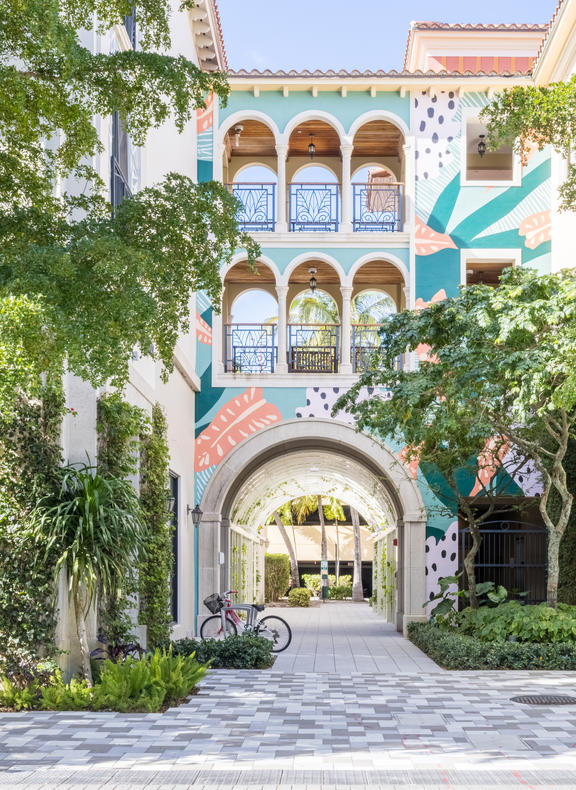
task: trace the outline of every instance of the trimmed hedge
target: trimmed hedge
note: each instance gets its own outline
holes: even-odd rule
[[[290,606],[295,607],[310,607],[311,591],[306,588],[292,588],[288,595],[288,601]]]
[[[329,588],[328,593],[328,598],[335,600],[343,600],[352,598],[352,585],[337,585]]]
[[[203,664],[210,663],[210,668],[253,669],[264,669],[272,666],[275,659],[272,653],[273,644],[271,640],[251,634],[244,634],[231,636],[222,641],[213,639],[205,640],[182,639],[171,642],[173,655],[189,656],[194,654],[197,661]]]
[[[265,597],[266,601],[277,601],[280,597],[284,596],[289,587],[290,577],[290,561],[288,555],[284,554],[265,554]]]
[[[411,641],[444,669],[462,670],[525,669],[534,670],[541,669],[576,670],[576,643],[552,643],[546,644],[511,642],[483,642],[474,637],[462,635],[446,628],[441,628],[431,623],[409,623],[408,628],[408,636]]]

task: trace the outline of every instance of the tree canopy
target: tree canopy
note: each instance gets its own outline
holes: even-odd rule
[[[490,104],[481,112],[481,117],[487,124],[489,148],[498,148],[502,143],[512,145],[525,165],[533,145],[541,150],[550,143],[556,151],[564,155],[568,164],[568,175],[559,189],[562,210],[576,210],[576,165],[569,160],[576,141],[576,74],[569,81],[553,83],[547,86],[517,86],[498,93]]]
[[[238,247],[245,247],[252,261],[259,249],[249,237],[239,232],[235,219],[238,201],[216,182],[197,185],[183,174],[171,173],[160,183],[140,191],[111,212],[96,164],[103,151],[102,120],[116,112],[133,145],[143,145],[148,131],[172,117],[180,132],[211,91],[225,101],[228,91],[225,74],[204,72],[184,57],[161,54],[169,45],[169,0],[139,0],[134,9],[139,35],[137,50],[93,52],[87,44],[95,33],[105,34],[134,10],[132,0],[0,0],[0,174],[0,395],[5,407],[19,387],[31,391],[47,375],[60,376],[64,366],[97,386],[107,379],[118,385],[126,380],[129,359],[135,346],[157,357],[169,371],[177,335],[189,330],[189,303],[192,292],[204,288],[217,306],[220,294],[219,268]]]
[[[496,290],[484,285],[465,287],[459,296],[439,302],[420,312],[406,311],[389,319],[381,355],[353,389],[339,400],[334,409],[345,407],[356,415],[359,429],[369,429],[384,438],[392,436],[407,443],[408,456],[433,463],[447,480],[452,476],[467,501],[470,496],[470,469],[478,480],[498,481],[498,467],[507,445],[512,451],[510,464],[519,468],[529,459],[539,471],[543,481],[543,492],[538,504],[549,534],[548,601],[555,606],[559,544],[571,511],[572,497],[566,486],[564,463],[568,439],[573,436],[576,417],[576,366],[575,361],[576,271],[565,271],[546,276],[529,269],[507,269]],[[394,369],[397,356],[423,345],[429,346],[429,357],[414,370]],[[391,391],[392,397],[357,400],[362,386],[382,387]],[[552,499],[562,503],[558,514],[552,506]]]

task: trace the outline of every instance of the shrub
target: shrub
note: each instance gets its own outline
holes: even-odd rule
[[[13,682],[7,676],[0,676],[0,707],[13,709],[17,711],[24,710],[29,710],[36,707],[39,695],[39,690],[38,681],[34,679],[21,686]]]
[[[91,706],[93,693],[93,689],[89,687],[86,681],[74,678],[67,684],[63,682],[60,671],[54,677],[52,683],[40,689],[41,695],[41,707],[48,710],[67,711],[86,710]]]
[[[173,655],[180,655],[187,656],[195,654],[198,661],[204,664],[209,663],[212,668],[257,669],[269,668],[274,662],[272,651],[273,643],[269,640],[251,633],[228,637],[226,640],[220,641],[214,639],[198,641],[191,639],[181,639],[172,643]]]
[[[352,597],[352,585],[337,585],[339,586],[330,587],[328,593],[328,598],[336,600],[343,600]]]
[[[320,596],[321,590],[321,574],[303,574],[301,578],[305,586],[311,590],[315,596]],[[340,575],[339,580],[339,586],[352,586],[352,579],[351,575]],[[336,587],[336,577],[333,573],[328,576],[329,587]]]
[[[290,572],[290,563],[288,555],[282,554],[265,554],[265,596],[267,601],[276,601],[285,594],[289,586]]]
[[[311,591],[307,588],[293,588],[289,593],[288,597],[289,605],[293,607],[310,607]]]
[[[441,628],[431,623],[410,623],[408,627],[408,636],[412,642],[442,667],[453,670],[529,669],[576,670],[576,643],[552,643],[546,644],[511,642],[483,642],[474,637],[461,634],[450,628]]]
[[[482,607],[478,610],[466,609],[459,613],[456,619],[459,633],[472,636],[484,642],[503,642],[510,640],[526,643],[576,643],[576,607],[560,603],[555,610],[544,603],[537,605],[524,605],[514,601],[493,608]]]

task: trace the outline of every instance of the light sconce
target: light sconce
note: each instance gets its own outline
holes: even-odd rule
[[[193,508],[191,508],[190,505],[187,505],[187,515],[192,515],[192,521],[195,526],[199,525],[203,515],[203,512],[198,504]]]
[[[479,137],[478,148],[477,146],[478,153],[481,158],[485,155],[486,151],[485,134],[480,134]]]
[[[309,282],[309,286],[311,291],[314,292],[317,286],[317,280],[315,276],[317,272],[317,268],[312,267],[310,268],[309,269],[310,277]]]
[[[235,145],[235,147],[238,148],[240,144],[240,136],[244,129],[243,125],[239,124],[234,127]]]
[[[312,132],[310,135],[310,142],[308,146],[308,152],[311,160],[313,160],[316,152],[316,147],[313,141],[315,136]]]

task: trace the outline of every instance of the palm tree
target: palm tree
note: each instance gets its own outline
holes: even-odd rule
[[[35,511],[31,529],[33,540],[45,547],[45,555],[36,561],[41,562],[54,551],[58,557],[55,570],[56,576],[64,569],[67,574],[70,598],[74,606],[77,633],[81,652],[83,672],[88,683],[92,686],[92,676],[86,626],[86,616],[99,590],[105,595],[122,588],[136,556],[144,549],[144,529],[138,496],[128,481],[111,476],[103,476],[90,466],[64,468],[58,504],[48,507],[41,503]]]
[[[380,324],[384,323],[388,317],[396,312],[396,306],[393,299],[389,294],[379,291],[364,291],[357,295],[353,301],[352,308],[352,319],[353,323],[362,324]]]
[[[335,569],[336,585],[339,585],[340,567],[340,554],[339,537],[338,522],[346,520],[342,504],[339,500],[333,497],[328,497],[328,504],[324,504],[324,514],[327,519],[335,521],[334,522],[336,533]]]
[[[354,543],[354,571],[352,593],[352,601],[363,601],[362,565],[361,550],[360,529],[359,516],[357,511],[352,507],[350,507],[351,517],[353,527]]]
[[[309,324],[331,324],[338,323],[339,319],[338,309],[334,300],[326,293],[322,291],[311,292],[307,291],[296,296],[291,305],[290,310],[290,322],[294,323]]]
[[[286,504],[275,510],[273,514],[273,518],[280,533],[284,541],[290,560],[290,587],[300,587],[300,582],[298,564],[296,550],[296,544],[293,545],[287,532],[285,525],[293,525],[291,502]]]

